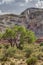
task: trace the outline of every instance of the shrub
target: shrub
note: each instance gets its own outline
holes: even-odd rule
[[[4,45],[2,44],[0,44],[0,49],[4,48]]]
[[[2,62],[1,65],[5,65],[5,62]]]
[[[43,53],[39,53],[38,58],[38,59],[43,61]]]
[[[3,34],[0,32],[0,41],[2,38]]]
[[[6,55],[6,51],[3,49],[1,49],[0,54],[0,61],[6,61],[7,59]]]
[[[35,57],[30,57],[32,58],[28,58],[26,62],[27,64],[28,65],[35,65],[37,61],[37,58]]]
[[[29,30],[27,30],[27,35],[28,43],[34,43],[36,41],[36,37],[34,32]]]
[[[31,55],[32,51],[32,50],[28,48],[24,51],[26,52],[25,57],[27,58]]]
[[[41,52],[43,52],[43,46],[41,46],[40,49]]]
[[[39,46],[43,46],[43,42],[39,44],[41,45]]]
[[[23,50],[23,43],[22,45],[20,42],[19,47],[17,47],[18,49]]]
[[[10,65],[15,65],[15,63],[13,62],[11,62]]]
[[[9,57],[14,57],[14,56],[16,49],[13,47],[9,47],[6,51],[6,56]]]
[[[15,54],[14,58],[19,59],[23,59],[23,57],[24,57],[22,53],[20,54]]]
[[[9,44],[4,44],[4,48],[8,49],[10,46]]]
[[[41,65],[43,65],[42,63]]]

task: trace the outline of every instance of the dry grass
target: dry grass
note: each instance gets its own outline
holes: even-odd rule
[[[26,54],[28,50],[31,50],[33,52],[29,54],[31,55],[27,58],[33,57],[37,57],[38,59],[36,65],[43,65],[43,46],[40,46],[40,44],[24,44],[23,50],[21,50],[15,47],[17,46],[14,46],[13,48],[9,46],[10,49],[9,52],[15,54],[11,57],[7,56],[6,55],[7,50],[9,49],[6,49],[6,47],[2,45],[1,44],[0,51],[0,59],[1,57],[3,60],[3,56],[6,56],[4,57],[6,58],[7,57],[6,61],[4,60],[1,61],[1,59],[0,60],[0,65],[9,65],[13,64],[18,65],[27,65],[26,60],[27,60],[26,55]],[[4,54],[5,54],[5,55],[2,55]],[[11,51],[11,49],[12,49],[12,50]],[[14,51],[16,52],[13,52]],[[27,50],[27,51],[26,51],[26,50]]]

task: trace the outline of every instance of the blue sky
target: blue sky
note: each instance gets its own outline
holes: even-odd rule
[[[30,7],[32,7],[43,8],[43,0],[0,0],[0,14],[4,14],[9,13],[19,14],[26,9]]]

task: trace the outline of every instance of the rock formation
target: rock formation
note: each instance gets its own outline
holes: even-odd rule
[[[19,15],[12,14],[8,14],[0,15],[0,31],[3,32],[4,32],[7,27],[10,27],[11,28],[15,25],[25,26],[26,28],[31,30],[35,32],[36,36],[41,37],[39,36],[43,36],[43,9],[35,8],[29,8],[27,9]]]

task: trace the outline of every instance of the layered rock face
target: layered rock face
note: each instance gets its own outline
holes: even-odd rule
[[[10,27],[11,28],[15,25],[25,26],[26,28],[31,30],[35,32],[36,36],[41,37],[39,36],[43,36],[43,9],[35,8],[29,8],[27,9],[19,15],[10,14],[0,15],[0,31],[3,32],[4,32],[7,27]]]
[[[26,20],[28,21],[27,26],[28,29],[33,30],[38,37],[42,36],[41,37],[43,36],[43,9],[34,8],[30,8],[28,9],[21,13],[21,14],[26,16]]]
[[[7,27],[10,27],[11,28],[15,25],[20,25],[25,26],[25,22],[26,18],[25,16],[19,15],[10,14],[6,14],[4,15],[0,15],[0,31],[3,32],[4,32]]]

